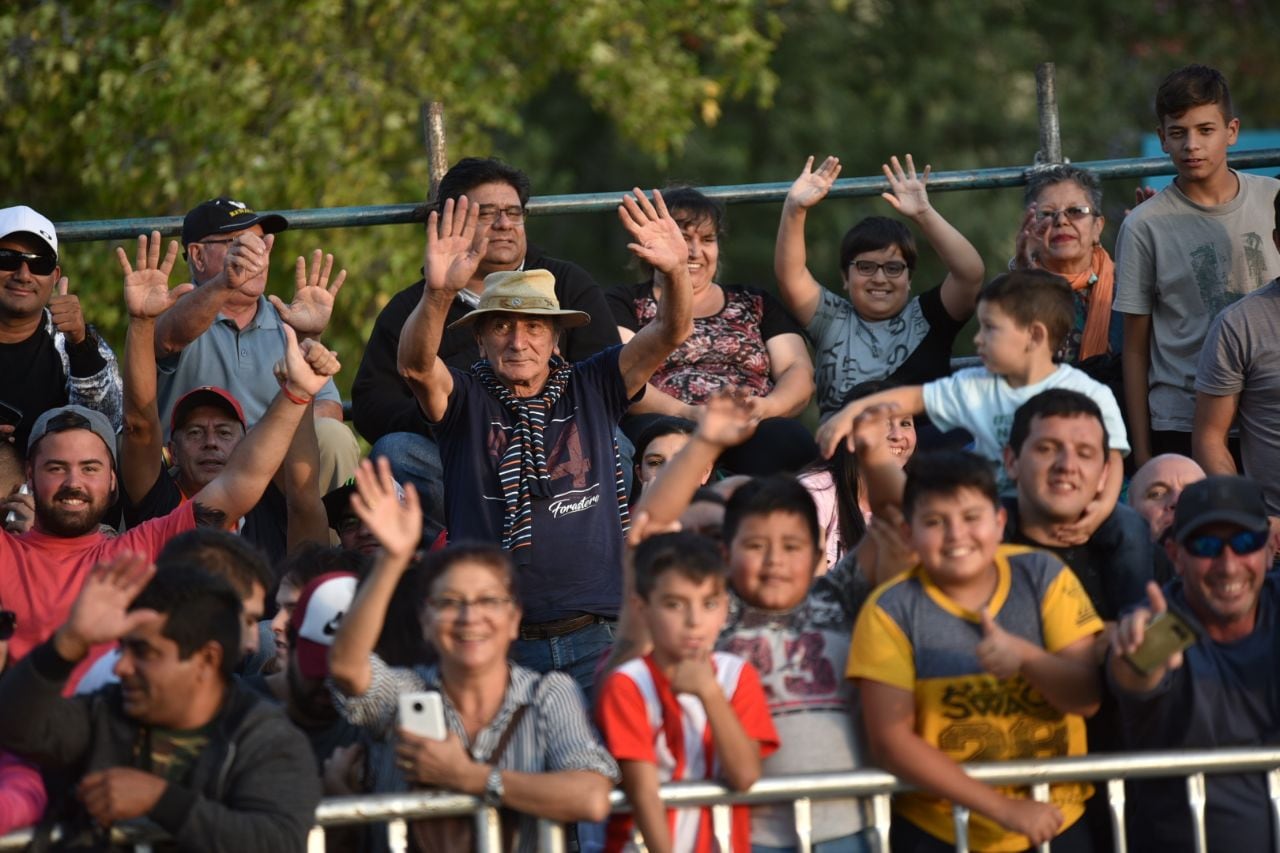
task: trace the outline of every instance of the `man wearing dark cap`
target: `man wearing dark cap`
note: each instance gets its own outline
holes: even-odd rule
[[[77,296],[70,293],[68,281],[62,274],[58,252],[58,239],[52,222],[28,206],[15,206],[0,210],[0,405],[0,440],[8,439],[25,453],[27,438],[35,421],[44,411],[70,403],[101,411],[116,430],[121,424],[121,381],[115,355],[91,325],[87,325]]]
[[[166,515],[209,483],[225,466],[232,452],[246,434],[246,418],[238,401],[227,390],[213,386],[204,386],[192,390],[179,399],[173,409],[167,446],[172,466],[166,469],[163,458],[157,453],[124,445],[121,454],[121,475],[125,490],[124,518],[128,526]],[[267,486],[262,498],[236,525],[239,532],[262,551],[273,564],[285,556],[288,543],[288,509],[283,491],[273,483]]]
[[[1148,584],[1149,603],[1123,618],[1114,637],[1107,665],[1108,681],[1117,698],[1130,748],[1167,750],[1274,745],[1280,737],[1280,696],[1276,676],[1280,666],[1280,577],[1268,573],[1273,552],[1262,489],[1255,481],[1237,476],[1213,476],[1187,486],[1177,503],[1168,553],[1178,576],[1163,588]],[[1205,777],[1207,796],[1206,826],[1208,850],[1275,851],[1267,778],[1261,774],[1210,774]],[[1131,851],[1189,851],[1195,848],[1184,779],[1134,781],[1130,790],[1130,826],[1142,831],[1128,833]],[[1187,650],[1170,654],[1148,671],[1139,670],[1128,658],[1154,630],[1152,620],[1168,610],[1182,618],[1198,636]]]
[[[287,220],[276,214],[261,214],[240,202],[222,196],[202,203],[185,215],[182,240],[195,288],[156,320],[155,347],[159,371],[158,400],[161,423],[168,424],[176,400],[193,388],[212,385],[228,390],[240,403],[251,427],[262,416],[279,387],[267,368],[283,354],[282,324],[289,324],[301,338],[318,338],[327,326],[336,294],[346,279],[345,269],[330,280],[332,257],[316,249],[309,261],[300,258],[298,286],[291,304],[265,295],[271,250],[277,233],[287,228]],[[315,409],[322,460],[321,484],[328,489],[352,475],[360,453],[353,434],[342,425],[342,404],[336,386],[330,381],[316,398]]]

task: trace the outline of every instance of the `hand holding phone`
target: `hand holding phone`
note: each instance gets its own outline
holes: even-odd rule
[[[1137,649],[1126,655],[1126,660],[1143,675],[1147,675],[1166,664],[1173,655],[1188,648],[1197,642],[1198,636],[1195,629],[1184,619],[1174,611],[1166,610],[1154,615],[1145,628],[1142,643]]]
[[[398,697],[399,709],[399,727],[417,736],[439,741],[446,740],[447,734],[442,697],[436,690],[402,694]]]

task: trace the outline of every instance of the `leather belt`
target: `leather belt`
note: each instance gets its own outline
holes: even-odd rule
[[[523,640],[534,640],[547,639],[568,634],[593,624],[601,624],[611,622],[608,618],[594,614],[585,613],[581,615],[548,622],[532,624],[522,624],[519,633],[519,638]]]

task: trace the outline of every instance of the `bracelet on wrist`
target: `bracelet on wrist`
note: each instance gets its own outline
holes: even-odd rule
[[[310,404],[314,398],[313,396],[304,397],[294,393],[288,388],[287,380],[281,379],[279,383],[280,390],[282,395],[291,402],[295,404],[304,406]]]

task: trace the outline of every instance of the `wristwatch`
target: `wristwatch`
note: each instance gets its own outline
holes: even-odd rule
[[[487,806],[494,807],[501,805],[504,794],[504,787],[501,772],[499,768],[495,766],[489,774],[486,780],[483,796],[483,801]]]

